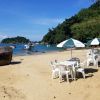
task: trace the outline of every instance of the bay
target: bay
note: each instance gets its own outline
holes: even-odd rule
[[[15,48],[13,50],[13,55],[20,56],[30,55],[33,54],[37,54],[49,52],[57,51],[61,51],[64,49],[60,48],[57,48],[56,45],[49,45],[37,44],[33,46],[31,50],[25,50],[25,46],[24,45],[26,44],[0,44],[0,47],[7,46],[14,46]]]

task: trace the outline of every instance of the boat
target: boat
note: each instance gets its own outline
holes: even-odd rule
[[[13,49],[15,49],[17,47],[14,45],[9,46]]]
[[[45,46],[50,47],[50,45],[48,44]]]
[[[0,66],[6,65],[11,63],[13,50],[11,47],[5,46],[7,47],[0,47]]]
[[[28,50],[29,49],[29,45],[25,44],[27,45],[24,45],[24,49]]]
[[[34,45],[33,43],[27,43],[29,44],[25,44],[24,47],[25,50],[33,50],[31,49],[35,46]]]

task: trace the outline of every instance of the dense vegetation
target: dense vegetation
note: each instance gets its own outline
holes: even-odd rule
[[[17,37],[10,38],[6,38],[1,41],[1,43],[28,43],[29,41],[29,39],[27,39],[24,37],[17,36]]]
[[[43,37],[42,42],[46,43],[55,44],[56,44],[62,41],[71,37],[72,37],[81,41],[86,42],[90,39],[94,38],[95,37],[100,37],[100,1],[98,1],[96,2],[88,8],[83,9],[77,14],[68,19],[64,19],[66,20],[62,23],[58,25],[57,26],[57,27],[50,29],[49,30],[47,34]]]

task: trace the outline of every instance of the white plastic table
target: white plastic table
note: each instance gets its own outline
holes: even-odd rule
[[[65,69],[70,68],[72,69],[73,76],[75,81],[76,75],[76,71],[75,70],[77,63],[77,61],[73,61],[67,60],[66,61],[62,61],[57,64],[65,67],[67,68]]]

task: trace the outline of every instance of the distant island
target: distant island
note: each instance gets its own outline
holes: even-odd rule
[[[77,14],[68,19],[64,19],[66,20],[62,23],[57,25],[57,27],[50,29],[49,30],[47,34],[43,37],[42,42],[52,44],[56,44],[62,41],[71,37],[79,40],[85,43],[89,40],[95,37],[100,38],[100,0],[97,0],[95,3],[88,8],[83,9]],[[68,11],[64,12],[67,13],[68,13]]]
[[[6,38],[1,41],[1,43],[14,43],[12,44],[19,43],[24,43],[22,44],[27,43],[31,42],[29,41],[31,40],[24,38],[26,37],[16,36],[18,37]]]

